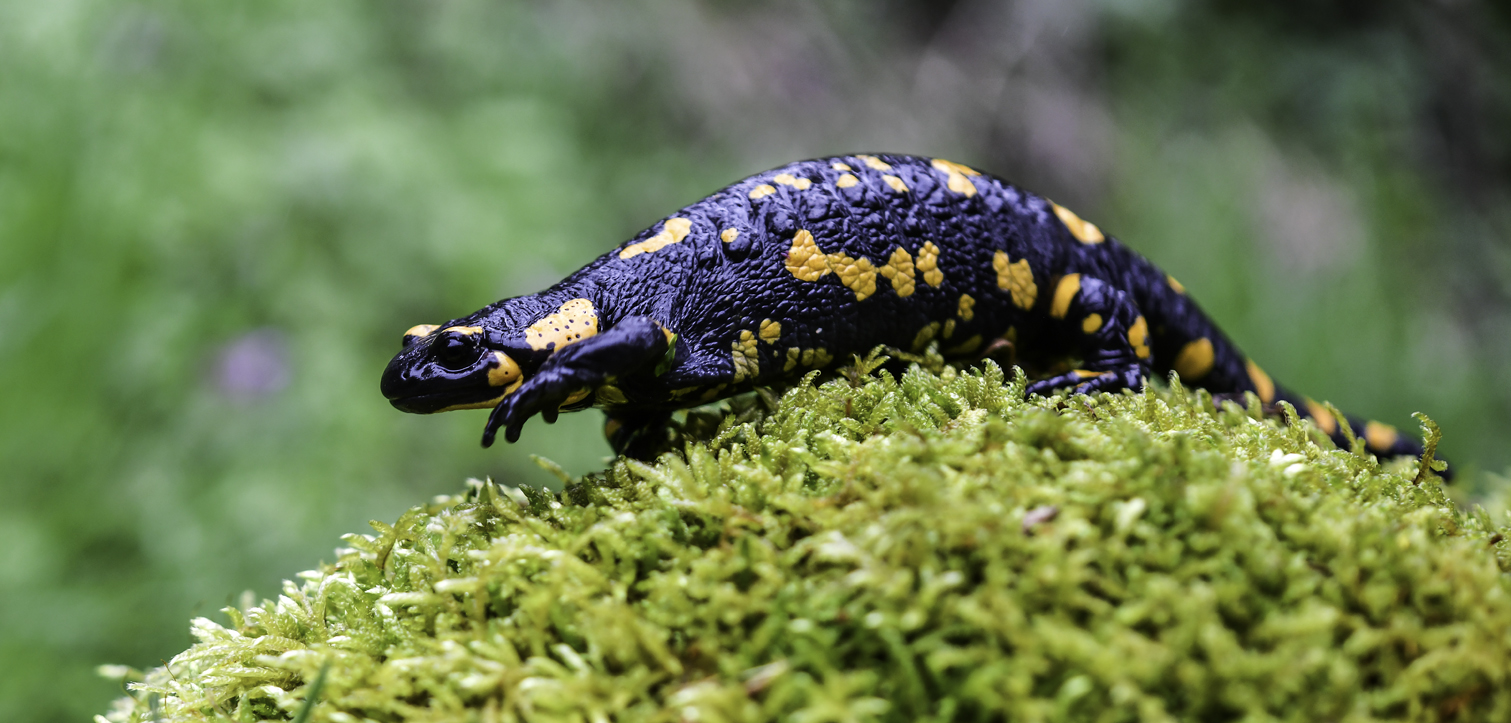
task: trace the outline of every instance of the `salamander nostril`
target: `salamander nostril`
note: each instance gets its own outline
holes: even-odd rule
[[[443,367],[452,371],[460,371],[474,364],[478,358],[478,348],[476,343],[471,337],[453,334],[437,340],[433,348],[436,361]]]

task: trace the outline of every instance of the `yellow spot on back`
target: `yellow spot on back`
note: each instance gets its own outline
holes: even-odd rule
[[[993,263],[999,288],[1010,292],[1014,304],[1021,309],[1030,309],[1037,299],[1037,287],[1027,258],[1009,264],[1009,256],[1003,251],[999,250],[994,253]]]
[[[939,333],[941,326],[941,322],[935,321],[929,323],[919,330],[914,339],[912,345],[912,351],[922,351]]]
[[[843,253],[828,254],[828,265],[846,286],[856,294],[857,300],[863,300],[876,292],[876,280],[877,271],[868,258],[852,258]]]
[[[807,229],[797,231],[785,261],[786,269],[800,280],[811,282],[817,281],[832,270],[829,265],[828,258],[817,246],[811,234]]]
[[[598,317],[590,300],[580,298],[567,301],[555,312],[530,325],[525,332],[526,341],[534,350],[543,350],[549,348],[558,349],[596,335],[598,328]]]
[[[786,350],[786,360],[783,369],[788,372],[797,366],[802,350],[797,347],[791,347]]]
[[[1268,375],[1256,364],[1251,360],[1246,360],[1246,367],[1249,378],[1255,388],[1257,396],[1265,403],[1273,402],[1275,395],[1275,385]]]
[[[959,300],[957,311],[957,315],[963,320],[968,322],[972,320],[974,313],[973,308],[976,300],[968,294],[962,294]]]
[[[1103,319],[1101,315],[1097,313],[1092,313],[1084,318],[1082,324],[1082,329],[1085,334],[1092,334],[1100,330],[1103,324]]]
[[[773,344],[780,339],[781,331],[781,323],[770,319],[766,319],[761,322],[759,329],[759,338],[769,344]]]
[[[1181,375],[1182,380],[1196,380],[1200,379],[1209,373],[1214,363],[1214,347],[1210,339],[1205,337],[1186,343],[1178,353],[1173,364],[1173,369]]]
[[[1075,238],[1084,243],[1099,243],[1105,240],[1104,235],[1097,226],[1081,219],[1078,215],[1059,205],[1051,202],[1054,212]]]
[[[792,186],[799,190],[805,190],[812,186],[811,179],[795,177],[791,174],[780,174],[772,179],[779,184]]]
[[[1137,357],[1141,359],[1147,359],[1152,355],[1147,343],[1148,339],[1148,325],[1145,319],[1141,314],[1130,327],[1128,333],[1128,339]]]
[[[893,170],[891,166],[878,158],[874,156],[866,155],[859,155],[855,157],[862,160],[870,168],[881,171],[886,171]]]
[[[662,231],[654,236],[644,241],[629,245],[620,252],[619,257],[624,260],[643,253],[650,253],[658,250],[668,245],[679,243],[688,235],[691,225],[691,220],[683,218],[671,218],[664,222]]]
[[[977,350],[980,346],[982,342],[982,336],[978,334],[971,337],[962,343],[954,347],[945,350],[944,354],[950,356],[957,356],[971,353]]]
[[[482,326],[452,326],[441,331],[446,332],[454,332],[463,335],[469,336],[479,334],[483,332]]]
[[[831,168],[835,170],[852,171],[852,167],[845,163],[841,162],[835,162],[831,164]]]
[[[974,183],[969,180],[968,176],[980,176],[979,172],[964,165],[941,159],[934,159],[931,164],[933,168],[947,175],[947,186],[951,191],[965,195],[969,197],[978,193]]]
[[[894,191],[900,193],[904,193],[909,190],[905,183],[899,177],[892,175],[883,175],[881,179]]]
[[[914,278],[915,270],[911,254],[904,248],[898,247],[891,254],[887,263],[879,268],[878,272],[889,280],[898,296],[906,298],[915,292],[915,282]]]
[[[1050,312],[1051,317],[1062,320],[1067,314],[1074,297],[1081,290],[1080,274],[1074,273],[1063,276],[1056,286]]]
[[[937,287],[942,283],[943,275],[939,269],[937,261],[941,250],[932,242],[926,242],[920,250],[916,264],[917,270],[923,272],[923,279],[931,286]]]
[[[756,335],[748,330],[742,330],[737,340],[732,343],[732,359],[734,366],[734,381],[737,383],[749,378],[753,378],[759,374],[759,359]]]
[[[721,232],[720,237],[724,243],[731,243],[737,239],[740,234],[739,230],[735,228],[727,228]]]
[[[1167,275],[1167,284],[1177,293],[1183,295],[1186,293],[1185,287],[1177,280],[1173,276]]]
[[[768,184],[762,184],[757,186],[749,192],[748,197],[753,200],[759,199],[775,193],[776,189],[772,186]]]
[[[1337,420],[1330,410],[1308,397],[1305,401],[1308,415],[1312,418],[1318,429],[1330,436],[1337,432]]]
[[[852,187],[858,184],[858,178],[851,174],[847,173],[840,176],[836,181],[836,186],[839,188],[847,188]]]
[[[1375,452],[1386,452],[1399,441],[1399,433],[1393,426],[1374,421],[1368,421],[1365,426],[1365,437],[1368,447]]]
[[[516,381],[522,381],[522,371],[518,364],[505,353],[498,351],[493,351],[497,364],[488,370],[487,377],[489,385],[494,387],[505,386]]]
[[[423,337],[427,336],[438,328],[438,325],[428,324],[420,324],[412,327],[406,330],[403,335],[405,337]]]

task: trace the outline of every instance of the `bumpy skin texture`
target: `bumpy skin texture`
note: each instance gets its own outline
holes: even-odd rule
[[[1231,343],[1173,279],[1142,257],[1068,210],[992,176],[949,161],[897,155],[855,155],[800,161],[747,178],[678,211],[544,292],[503,300],[444,325],[413,327],[382,377],[382,392],[401,410],[424,413],[460,408],[494,407],[483,437],[487,447],[500,427],[512,443],[529,417],[598,406],[610,415],[606,431],[617,452],[647,453],[671,410],[695,406],[758,386],[791,382],[809,371],[883,345],[918,351],[936,340],[947,358],[1005,357],[1045,376],[1029,388],[1033,394],[1071,386],[1078,394],[1140,386],[1144,377],[1178,371],[1183,381],[1222,394],[1256,393],[1266,403],[1289,401],[1342,443],[1340,424],[1322,406],[1278,387]],[[1349,418],[1353,430],[1379,455],[1421,454],[1421,447],[1384,425]],[[1080,359],[1074,370],[1063,359]]]

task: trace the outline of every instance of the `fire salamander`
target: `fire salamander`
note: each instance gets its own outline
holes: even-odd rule
[[[853,155],[795,162],[742,180],[673,214],[543,292],[503,300],[445,324],[410,327],[381,380],[382,393],[401,411],[420,413],[492,407],[483,435],[485,448],[501,427],[514,443],[527,419],[597,406],[608,412],[607,435],[617,453],[647,455],[673,410],[705,404],[760,385],[790,383],[808,372],[883,345],[918,351],[936,342],[947,359],[969,359],[1006,351],[1026,368],[1051,370],[1027,389],[1045,395],[1063,387],[1082,394],[1138,387],[1151,375],[1176,371],[1184,382],[1226,394],[1255,393],[1266,405],[1286,400],[1341,445],[1343,421],[1378,455],[1421,455],[1422,448],[1383,423],[1336,419],[1323,405],[1280,387],[1221,332],[1173,277],[1063,206],[956,162],[900,155]],[[1080,369],[1052,363],[1064,358],[1080,359]]]

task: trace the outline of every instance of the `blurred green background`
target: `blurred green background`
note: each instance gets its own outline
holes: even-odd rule
[[[393,411],[377,391],[378,376],[407,326],[460,316],[500,297],[538,290],[672,210],[747,174],[804,156],[873,150],[939,155],[998,173],[1073,208],[1165,266],[1277,379],[1348,409],[1413,429],[1411,411],[1429,412],[1448,434],[1444,449],[1466,474],[1456,494],[1467,500],[1501,482],[1511,456],[1511,14],[1485,2],[1107,0],[1100,2],[528,2],[390,0],[233,3],[39,0],[0,3],[0,547],[0,718],[62,722],[100,712],[120,689],[92,672],[99,662],[154,666],[188,645],[187,623],[330,557],[337,538],[478,475],[532,485],[555,482],[528,459],[538,453],[582,474],[607,455],[596,412],[529,426],[520,445],[479,449],[483,411],[420,418]]]

